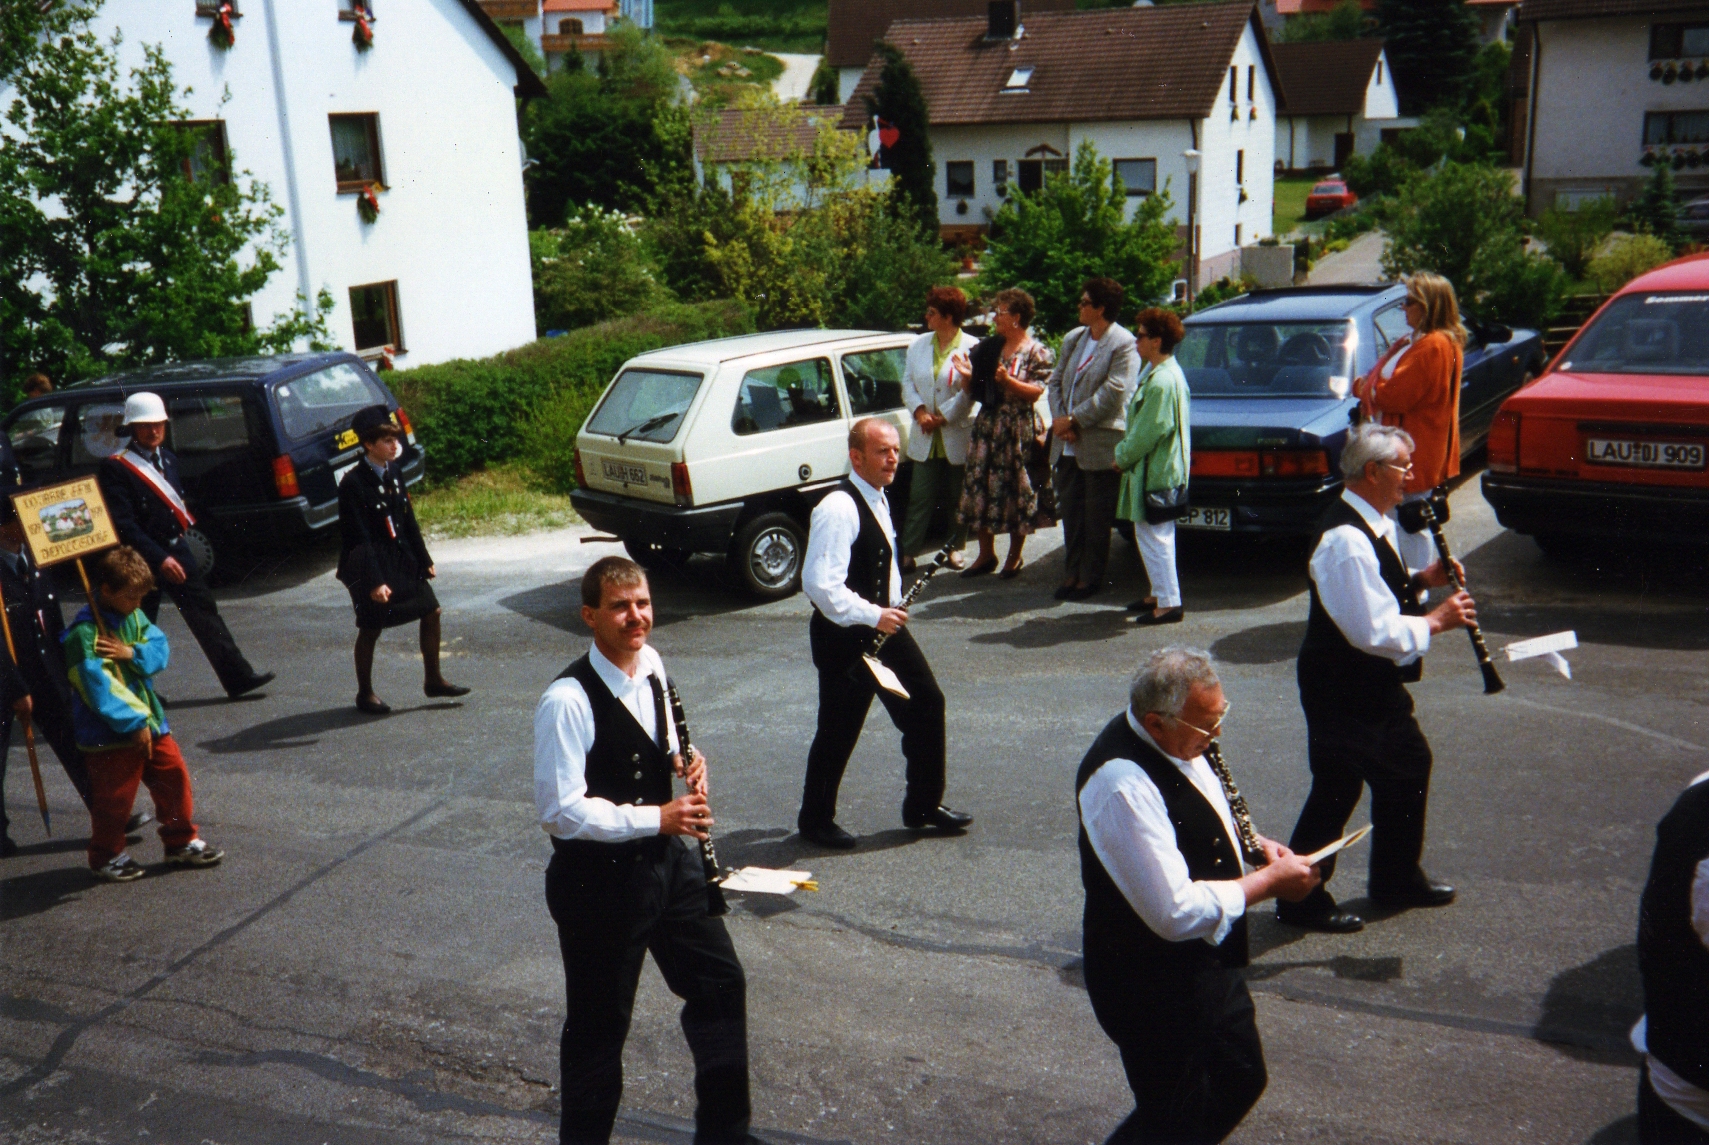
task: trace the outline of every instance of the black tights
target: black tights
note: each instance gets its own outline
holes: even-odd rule
[[[446,684],[440,668],[441,619],[439,609],[421,617],[419,628],[419,644],[424,666],[424,682],[428,687]],[[373,665],[377,644],[384,630],[379,628],[359,629],[355,647],[355,664],[359,687],[359,696],[366,699],[378,699],[372,684]]]

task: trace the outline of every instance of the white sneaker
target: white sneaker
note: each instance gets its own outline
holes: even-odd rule
[[[165,850],[164,860],[167,865],[174,866],[205,867],[216,865],[225,857],[223,851],[206,843],[203,839],[198,838],[181,848],[169,848]]]
[[[100,867],[90,869],[93,876],[102,881],[118,883],[133,881],[142,878],[146,873],[145,868],[139,864],[126,853],[121,853]]]

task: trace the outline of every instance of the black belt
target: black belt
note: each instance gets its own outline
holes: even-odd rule
[[[556,854],[571,860],[611,861],[632,856],[634,860],[662,858],[673,841],[671,836],[658,835],[618,842],[604,842],[582,839],[567,840],[554,836],[548,836]]]

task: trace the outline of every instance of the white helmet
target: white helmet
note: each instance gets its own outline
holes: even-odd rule
[[[156,394],[149,392],[140,392],[131,395],[126,399],[122,424],[127,426],[137,423],[155,423],[168,421],[168,416],[162,399]]]

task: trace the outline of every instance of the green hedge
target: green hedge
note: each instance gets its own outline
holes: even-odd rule
[[[452,361],[388,374],[386,380],[409,414],[427,454],[430,479],[440,480],[459,477],[491,464],[524,457],[549,486],[567,489],[574,483],[567,461],[575,435],[593,403],[624,361],[641,353],[671,345],[752,332],[752,317],[739,303],[725,300],[694,304],[672,304],[535,342],[489,359]]]

